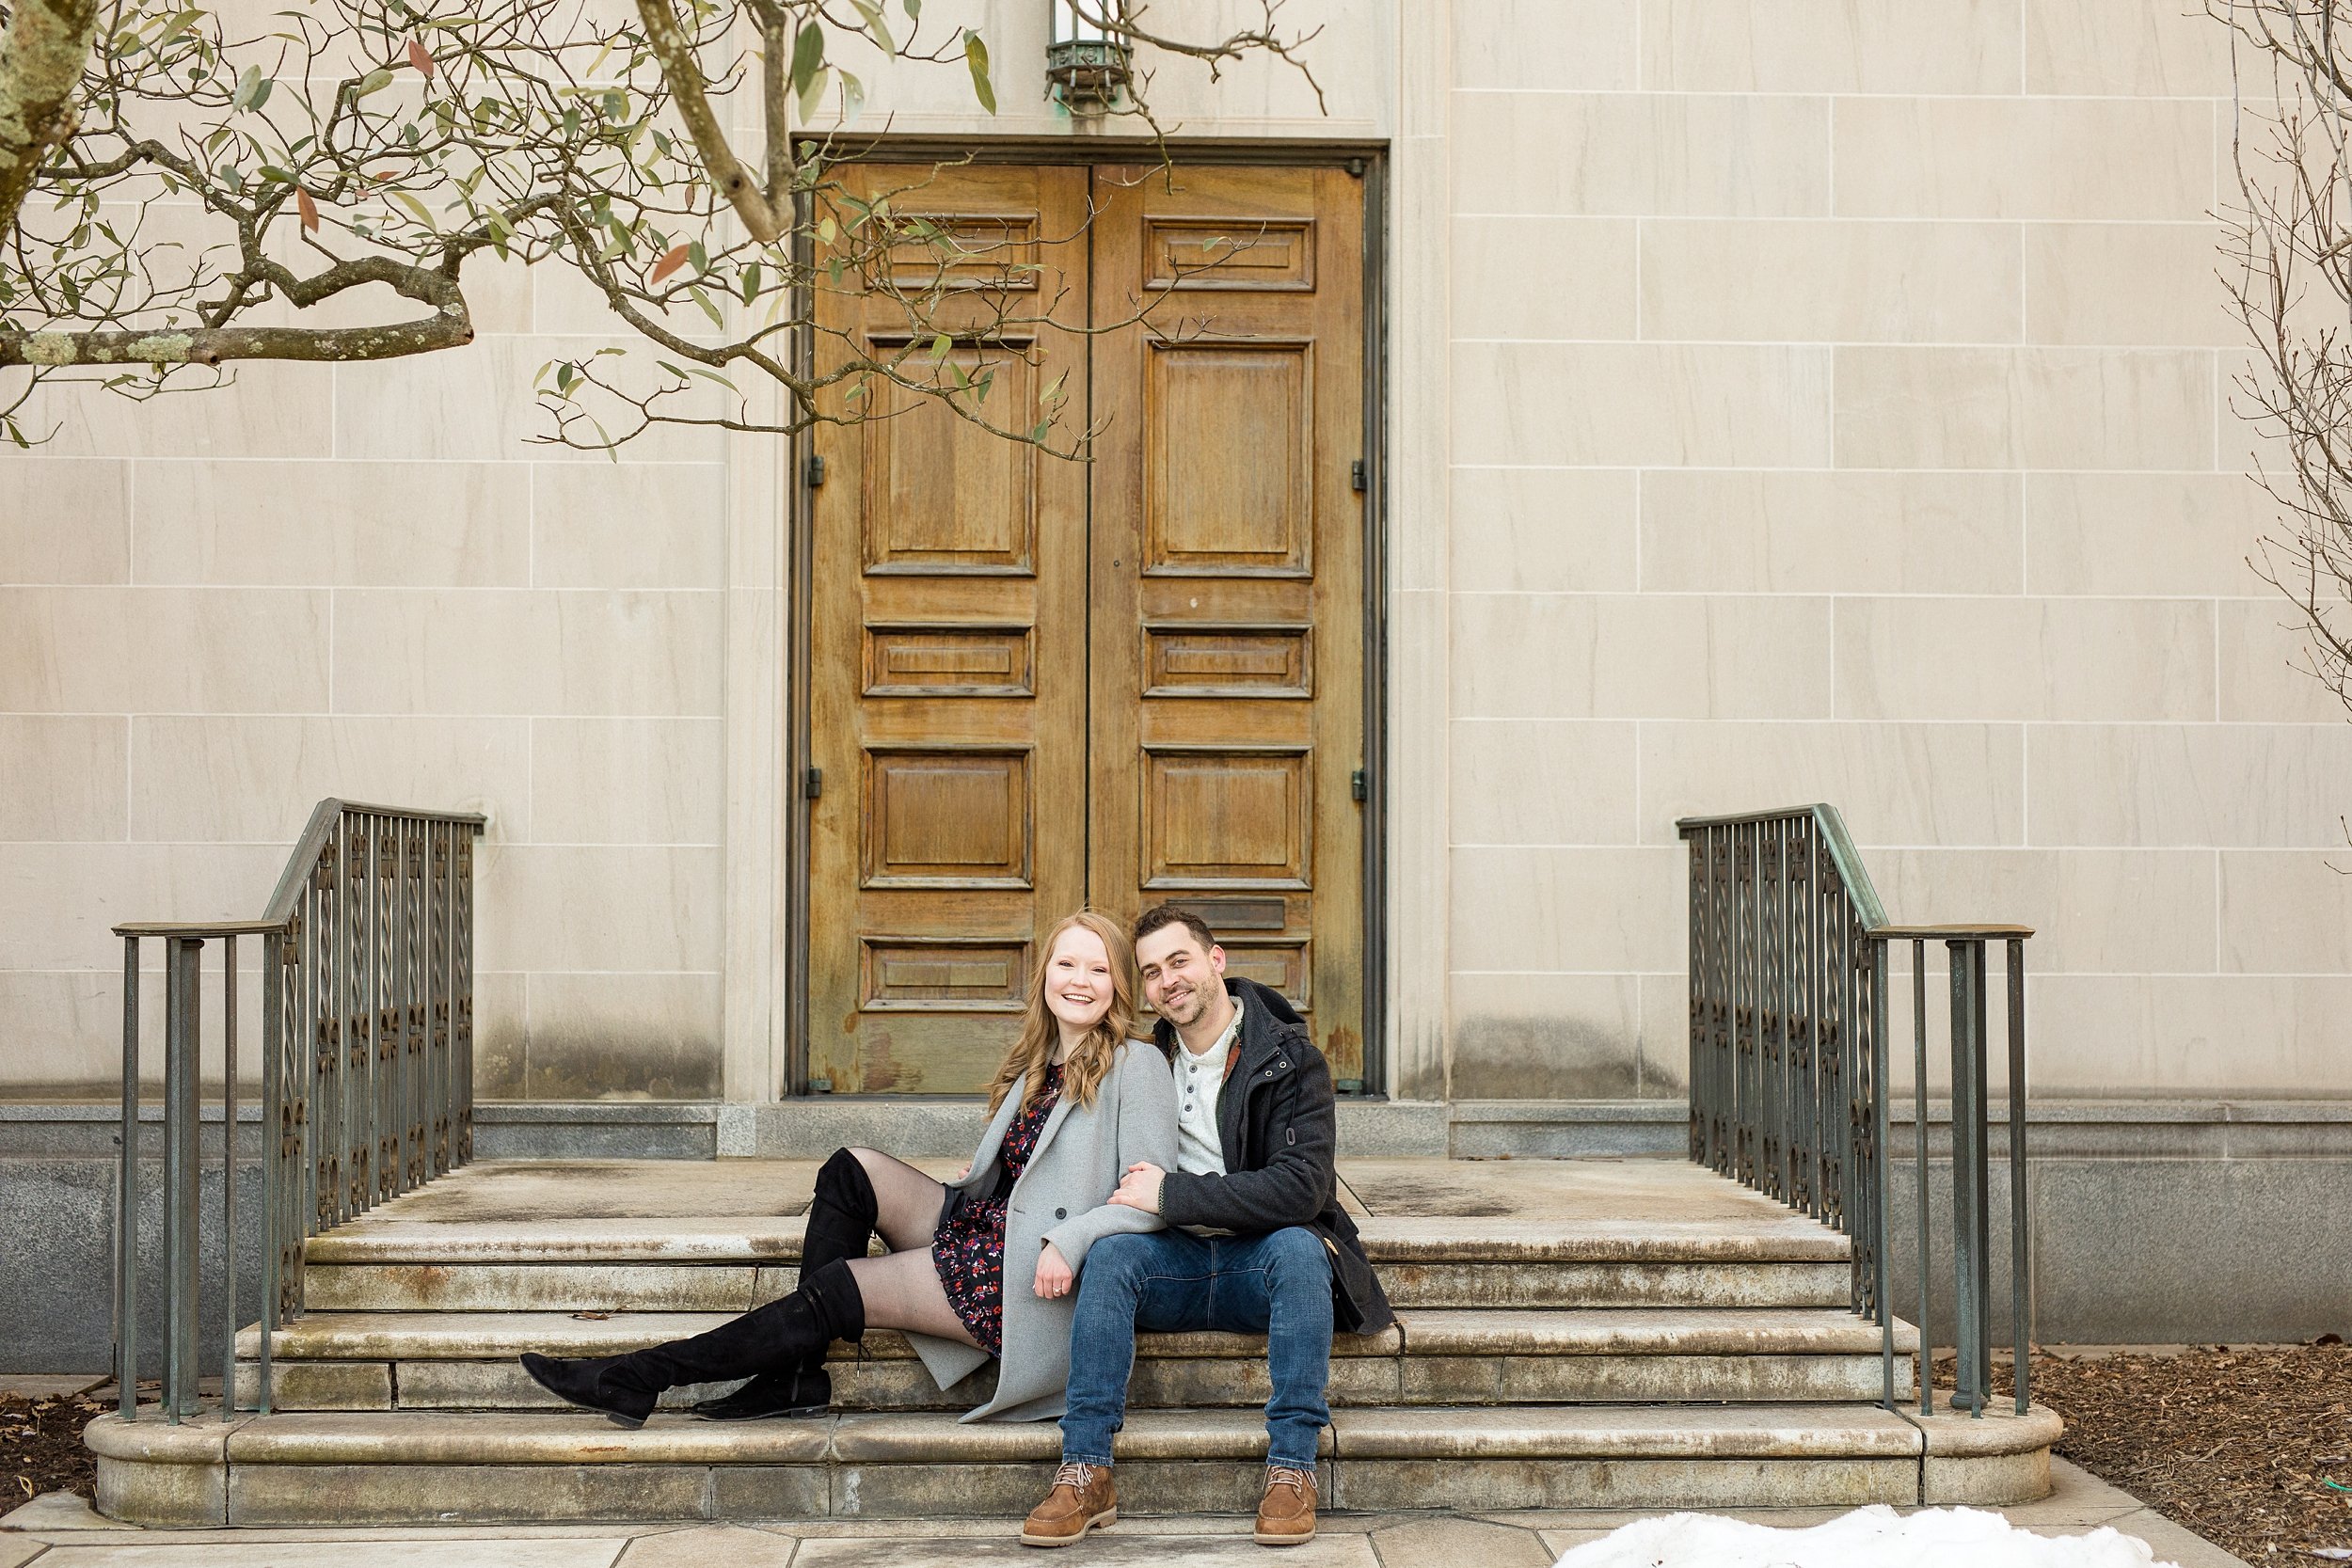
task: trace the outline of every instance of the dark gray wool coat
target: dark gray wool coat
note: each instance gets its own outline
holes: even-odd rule
[[[1218,1102],[1219,1135],[1228,1175],[1216,1178],[1168,1170],[1160,1195],[1161,1216],[1170,1227],[1207,1226],[1249,1235],[1303,1226],[1322,1236],[1332,1261],[1335,1326],[1342,1331],[1367,1334],[1382,1331],[1395,1320],[1352,1222],[1337,1201],[1335,1097],[1328,1067],[1295,1011],[1279,992],[1248,979],[1227,976],[1227,990],[1244,1007],[1241,1037],[1235,1044]],[[1181,1042],[1164,1018],[1155,1025],[1155,1042],[1170,1063]]]
[[[1008,1204],[1004,1259],[1002,1354],[994,1397],[961,1418],[1031,1420],[1058,1417],[1063,1412],[1075,1295],[1044,1299],[1034,1292],[1034,1274],[1042,1245],[1051,1241],[1075,1273],[1082,1270],[1092,1242],[1114,1231],[1160,1229],[1160,1216],[1106,1202],[1129,1164],[1141,1161],[1172,1167],[1177,1148],[1175,1090],[1167,1062],[1139,1041],[1123,1043],[1088,1108],[1064,1096],[1052,1109]],[[1009,1092],[980,1138],[967,1176],[953,1185],[978,1196],[994,1190],[1003,1138],[1025,1094],[1025,1082]],[[911,1333],[907,1336],[940,1388],[948,1388],[989,1360],[985,1351],[952,1340]]]

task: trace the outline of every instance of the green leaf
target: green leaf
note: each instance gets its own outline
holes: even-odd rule
[[[951,341],[947,334],[943,332],[935,334],[929,346],[930,351],[934,359],[944,360],[952,348]]]
[[[854,124],[861,116],[866,103],[866,96],[862,82],[845,69],[839,71],[843,96],[843,124]]]
[[[243,111],[252,106],[256,94],[262,85],[259,65],[248,65],[240,77],[231,97],[232,110]]]
[[[820,67],[799,95],[798,107],[801,119],[803,123],[813,120],[821,105],[822,99],[832,74],[830,67]]]
[[[405,191],[394,191],[389,194],[415,216],[417,220],[430,230],[436,229],[431,214],[416,198]]]
[[[896,46],[881,8],[870,0],[852,0],[852,4],[865,23],[867,31],[877,44],[887,54],[896,54]]]
[[[394,77],[392,71],[385,67],[373,71],[357,85],[354,93],[354,98],[363,98],[382,89],[389,85]]]
[[[829,245],[834,242],[837,232],[835,222],[832,216],[828,215],[819,219],[816,229],[816,234],[820,243]]]
[[[1041,401],[1049,405],[1057,403],[1063,395],[1062,390],[1067,372],[1057,373],[1047,382],[1041,392]]]
[[[823,61],[824,54],[824,36],[819,24],[812,20],[802,27],[796,39],[790,68],[790,78],[794,92],[804,98]]]
[[[687,291],[710,320],[714,325],[723,332],[725,328],[723,317],[703,288],[695,286]]]
[[[1050,420],[1041,420],[1033,428],[1028,438],[1034,444],[1042,444],[1046,438],[1050,429]]]
[[[740,296],[747,305],[753,302],[758,293],[762,276],[762,268],[759,262],[752,262],[744,268],[739,278]]]
[[[921,5],[921,0],[902,0],[903,8],[907,15],[911,21],[919,21]]]
[[[978,33],[966,28],[964,35],[966,58],[972,76],[977,99],[988,114],[996,114],[996,101],[990,79],[988,52],[985,43]]]

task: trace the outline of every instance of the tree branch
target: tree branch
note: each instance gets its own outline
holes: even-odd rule
[[[19,0],[0,39],[0,233],[8,232],[45,157],[72,136],[77,120],[72,99],[90,53],[98,18],[98,0]]]
[[[676,110],[690,131],[710,182],[742,219],[748,232],[763,243],[772,243],[784,234],[786,226],[752,171],[740,162],[726,139],[707,95],[707,85],[692,43],[681,29],[668,0],[637,0],[637,9],[646,30],[646,44],[659,64]],[[771,38],[768,52],[773,55],[776,44]]]
[[[216,366],[234,359],[279,359],[316,362],[376,360],[463,346],[474,339],[469,313],[456,280],[437,272],[385,258],[362,258],[344,261],[309,279],[272,279],[295,304],[311,305],[350,288],[383,282],[402,295],[436,307],[432,315],[403,323],[342,328],[199,326],[184,330],[0,331],[0,367],[140,364]]]

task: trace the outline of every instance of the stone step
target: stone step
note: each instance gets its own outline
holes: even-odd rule
[[[1342,1405],[1539,1402],[1856,1401],[1876,1398],[1883,1385],[1879,1329],[1841,1309],[1708,1310],[1411,1311],[1382,1335],[1337,1337],[1328,1398]],[[273,1336],[272,1405],[290,1410],[561,1408],[515,1364],[519,1354],[611,1354],[700,1332],[725,1320],[722,1314],[311,1313]],[[1202,1333],[1141,1335],[1130,1399],[1140,1408],[1262,1405],[1269,1394],[1263,1336]],[[875,1330],[857,1351],[837,1345],[830,1358],[836,1402],[842,1409],[965,1410],[983,1402],[993,1389],[993,1367],[944,1392],[931,1384],[901,1334]],[[241,1335],[240,1402],[259,1403],[258,1328]],[[1896,1324],[1898,1388],[1909,1388],[1916,1333]],[[682,1407],[718,1388],[673,1389],[664,1403]]]
[[[470,1263],[313,1264],[306,1270],[305,1298],[310,1308],[339,1311],[545,1311],[734,1312],[786,1294],[797,1284],[797,1270],[789,1265],[651,1263]],[[1402,1308],[1613,1307],[1760,1308],[1844,1307],[1849,1300],[1850,1272],[1844,1261],[1684,1262],[1640,1263],[1442,1260],[1375,1264],[1391,1303]]]
[[[306,1302],[331,1310],[739,1311],[790,1291],[796,1282],[802,1221],[548,1221],[453,1226],[375,1221],[311,1239],[306,1256]],[[1792,1220],[1730,1231],[1717,1224],[1629,1233],[1623,1227],[1570,1221],[1395,1219],[1365,1221],[1365,1243],[1391,1298],[1399,1307],[1828,1307],[1847,1305],[1851,1281],[1845,1239],[1813,1223]]]
[[[881,1413],[732,1425],[660,1418],[632,1433],[584,1413],[258,1415],[167,1424],[105,1416],[89,1426],[102,1513],[144,1525],[343,1525],[617,1519],[908,1518],[947,1513],[1018,1517],[1045,1494],[1059,1449],[1054,1424],[960,1423],[946,1415]],[[2047,1450],[2061,1428],[2051,1413],[1923,1421],[1867,1405],[1683,1407],[1371,1408],[1335,1411],[1319,1466],[1325,1502],[1333,1509],[1731,1508],[2022,1501],[2047,1494]],[[1124,1513],[1246,1512],[1257,1499],[1263,1451],[1263,1425],[1250,1411],[1138,1411],[1115,1442]]]

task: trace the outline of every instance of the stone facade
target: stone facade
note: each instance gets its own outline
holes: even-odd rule
[[[2244,564],[2265,521],[2229,385],[2244,356],[2217,279],[2214,208],[2230,182],[2229,49],[2218,24],[2139,0],[1505,0],[1485,5],[1297,3],[1329,112],[1282,71],[1166,71],[1158,98],[1188,135],[1386,144],[1391,730],[1387,1086],[1402,1099],[1673,1099],[1682,1092],[1684,922],[1677,815],[1826,800],[1840,805],[1896,917],[2031,922],[2037,1084],[2052,1096],[2352,1097],[2352,882],[2338,875],[2352,728],[2294,659],[2288,609]],[[784,1082],[784,461],[767,440],[657,436],[610,463],[529,443],[535,367],[605,340],[600,307],[546,271],[501,277],[477,298],[485,338],[469,351],[343,369],[249,366],[228,394],[59,404],[54,442],[0,459],[0,1095],[77,1093],[113,1079],[120,1018],[115,921],[255,912],[312,802],[323,795],[485,810],[479,988],[485,1097],[769,1101]],[[1043,5],[977,5],[1006,113],[977,118],[959,72],[901,72],[872,87],[907,134],[1068,136],[1040,100]]]

